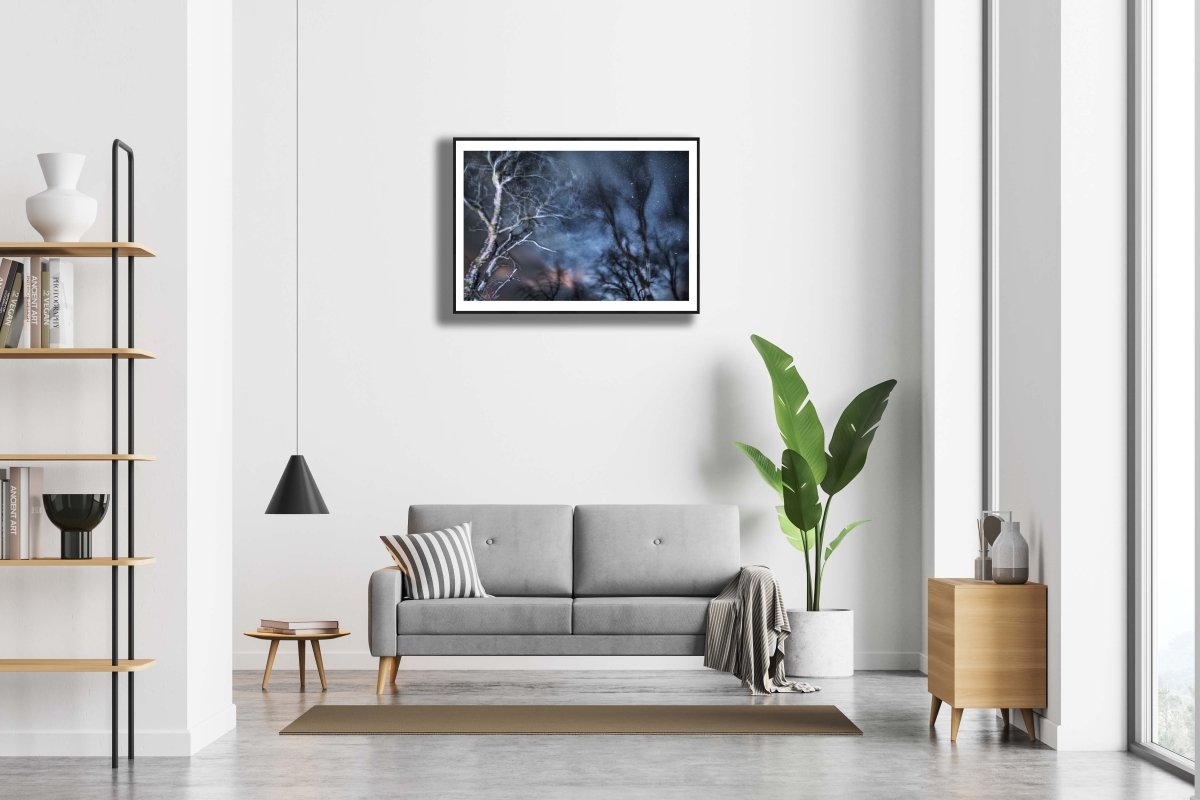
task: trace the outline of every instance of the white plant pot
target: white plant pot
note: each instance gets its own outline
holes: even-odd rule
[[[27,218],[46,242],[78,242],[94,223],[97,213],[97,200],[77,190],[77,185],[85,160],[85,155],[68,153],[46,153],[37,155],[48,188],[26,199]]]
[[[854,629],[853,610],[843,609],[829,609],[815,612],[800,610],[787,610],[791,633],[785,644],[785,671],[788,676],[799,677],[845,677],[854,675]]]

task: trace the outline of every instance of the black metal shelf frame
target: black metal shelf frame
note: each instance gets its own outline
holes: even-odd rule
[[[133,149],[119,139],[113,139],[111,160],[111,242],[119,242],[119,158],[122,151],[126,156],[126,241],[135,241],[135,164]],[[133,358],[126,361],[126,452],[134,453],[135,407],[135,371]],[[111,348],[119,348],[119,251],[114,247],[111,253]],[[111,572],[111,658],[114,668],[119,662],[119,567],[113,565]],[[119,360],[114,353],[111,359],[111,453],[119,454]],[[135,273],[133,255],[126,258],[126,347],[134,347]],[[126,577],[126,636],[127,658],[134,659],[135,625],[134,601],[135,569],[129,565]],[[134,489],[135,463],[129,460],[126,464],[126,489],[128,496],[128,508],[126,512],[126,556],[134,557]],[[111,765],[114,770],[118,765],[119,723],[119,675],[115,670],[111,675]],[[115,559],[119,554],[119,500],[118,461],[111,463],[111,553]],[[127,675],[127,759],[133,761],[135,738],[135,690],[134,674],[131,670]]]

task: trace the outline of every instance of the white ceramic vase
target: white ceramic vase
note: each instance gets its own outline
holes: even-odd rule
[[[992,546],[992,576],[995,583],[1002,584],[1023,584],[1028,581],[1029,565],[1029,555],[1028,544],[1022,535],[1019,522],[1003,522],[1000,535]]]
[[[853,609],[830,609],[815,612],[796,610],[787,610],[791,633],[785,644],[785,672],[788,676],[801,677],[845,677],[854,675],[854,624]]]
[[[37,156],[47,185],[47,189],[26,199],[27,217],[33,227],[47,242],[78,242],[94,223],[97,213],[97,200],[80,192],[76,187],[85,161],[85,155],[69,153],[44,153]]]

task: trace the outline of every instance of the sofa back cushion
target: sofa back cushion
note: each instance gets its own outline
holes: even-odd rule
[[[414,505],[409,508],[408,533],[438,530],[467,522],[471,523],[471,540],[480,579],[487,592],[494,596],[526,596],[569,597],[572,593],[572,514],[570,505]]]
[[[574,508],[574,584],[576,597],[619,596],[715,596],[740,570],[740,532],[737,506],[727,505],[584,505]],[[493,591],[484,575],[484,585]]]

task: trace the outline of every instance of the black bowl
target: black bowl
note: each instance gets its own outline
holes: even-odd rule
[[[42,500],[47,516],[54,525],[65,531],[90,532],[105,518],[109,503],[109,494],[42,494]]]

